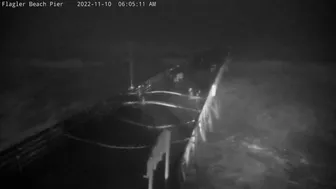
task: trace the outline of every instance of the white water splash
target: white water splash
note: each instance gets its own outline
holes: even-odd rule
[[[220,69],[212,86],[209,92],[209,94],[206,100],[202,110],[199,116],[198,122],[198,126],[193,130],[192,135],[186,148],[186,150],[184,156],[184,162],[185,160],[187,166],[189,165],[191,156],[195,151],[196,147],[196,143],[199,139],[198,135],[199,136],[201,136],[202,141],[205,142],[206,140],[206,132],[211,131],[209,132],[213,131],[213,118],[219,119],[219,105],[218,101],[216,97],[217,92],[219,83],[225,70],[225,65],[223,65]]]

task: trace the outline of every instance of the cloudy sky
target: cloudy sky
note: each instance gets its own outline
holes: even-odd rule
[[[91,45],[100,46],[102,51],[106,49],[106,45],[124,40],[147,41],[160,41],[160,39],[195,41],[222,41],[240,47],[267,46],[271,45],[288,46],[299,48],[310,48],[309,52],[319,50],[324,52],[323,57],[331,51],[331,45],[336,41],[332,30],[333,22],[332,5],[325,1],[297,1],[275,0],[213,0],[209,1],[195,0],[157,0],[157,7],[135,8],[118,8],[115,1],[115,6],[111,8],[75,8],[75,3],[66,2],[64,8],[20,9],[1,8],[2,25],[1,36],[2,40],[1,51],[7,55],[16,56],[26,54],[35,56],[42,53],[46,54],[66,48],[81,50]]]

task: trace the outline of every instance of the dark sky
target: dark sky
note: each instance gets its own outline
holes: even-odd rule
[[[91,45],[99,46],[103,52],[105,45],[127,40],[161,42],[172,41],[190,43],[197,41],[197,43],[224,43],[244,50],[260,48],[260,51],[269,50],[272,45],[272,51],[289,47],[296,51],[309,54],[318,51],[320,59],[332,58],[332,46],[335,42],[333,14],[331,1],[261,0],[212,0],[208,1],[194,0],[157,0],[157,7],[137,8],[88,8],[75,8],[76,3],[66,3],[64,8],[57,9],[51,8],[31,9],[21,9],[1,8],[2,27],[1,32],[2,44],[1,51],[11,56],[26,55],[35,56],[56,52],[62,49],[69,49],[78,51]]]

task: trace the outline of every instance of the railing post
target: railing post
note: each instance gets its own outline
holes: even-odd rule
[[[133,78],[134,80],[133,65],[134,67],[133,63],[134,65],[133,49],[133,44],[131,43],[129,43],[129,59],[128,57],[129,64],[130,84],[129,89],[132,90],[134,89]]]

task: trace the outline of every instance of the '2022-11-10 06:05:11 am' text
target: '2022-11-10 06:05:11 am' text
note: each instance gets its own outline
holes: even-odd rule
[[[47,7],[52,7],[59,8],[64,6],[64,4],[63,2],[55,1],[30,1],[26,2],[16,1],[2,1],[1,3],[1,7],[15,8],[32,7],[30,8]]]

